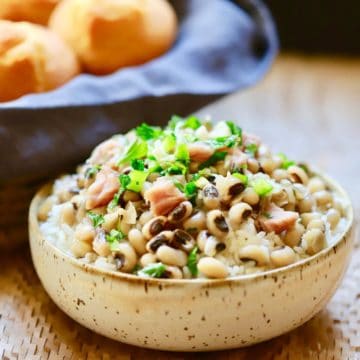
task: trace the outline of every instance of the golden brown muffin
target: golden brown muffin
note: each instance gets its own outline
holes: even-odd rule
[[[68,81],[80,72],[80,68],[76,56],[73,52],[58,36],[47,29],[41,26],[25,22],[12,22],[4,20],[0,20],[0,101],[8,101],[29,93],[47,91],[60,86]]]
[[[0,0],[0,18],[15,21],[27,21],[42,24],[47,24],[49,17],[51,13],[55,7],[61,0]]]
[[[177,20],[174,10],[166,0],[63,0],[56,8],[50,17],[49,24],[50,28],[62,36],[75,51],[89,72],[97,74],[107,74],[126,66],[141,64],[162,54],[169,49],[176,37],[177,27]]]

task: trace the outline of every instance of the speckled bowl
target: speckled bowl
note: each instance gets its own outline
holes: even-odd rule
[[[348,197],[341,187],[332,180],[323,176],[327,183],[345,199],[348,224],[333,246],[327,248],[310,258],[283,268],[262,273],[223,280],[186,280],[142,279],[132,275],[96,269],[92,266],[83,264],[56,248],[43,237],[40,231],[36,213],[40,204],[49,191],[49,187],[43,188],[32,201],[30,212],[30,241],[33,260],[37,272],[48,294],[61,309],[76,321],[98,333],[113,339],[139,346],[157,349],[180,351],[201,351],[227,349],[250,345],[280,335],[297,327],[311,318],[325,306],[339,285],[347,265],[352,246],[353,211]]]

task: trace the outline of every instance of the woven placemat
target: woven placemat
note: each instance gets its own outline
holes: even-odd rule
[[[249,348],[212,353],[192,354],[171,353],[141,349],[109,340],[92,332],[77,324],[62,312],[49,298],[42,287],[32,265],[29,251],[0,257],[0,359],[204,359],[324,359],[360,359],[360,244],[357,240],[350,266],[341,286],[327,307],[310,321],[294,331],[272,340]]]

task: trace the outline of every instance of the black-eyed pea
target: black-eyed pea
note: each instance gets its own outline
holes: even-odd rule
[[[208,239],[211,235],[207,230],[201,230],[198,235],[196,240],[197,242],[198,247],[200,250],[200,251],[204,252],[205,246]]]
[[[126,221],[122,220],[119,225],[119,229],[123,234],[128,235],[129,232],[132,226],[132,225],[127,223]]]
[[[270,157],[267,157],[260,159],[260,163],[261,167],[264,171],[264,172],[268,174],[272,174],[272,173],[275,169],[279,167],[279,164],[274,158]]]
[[[187,231],[193,232],[197,232],[202,230],[206,228],[206,217],[204,212],[202,211],[198,211],[189,218],[185,220],[183,224],[183,228]]]
[[[301,213],[301,222],[306,228],[310,221],[317,219],[321,219],[321,214],[319,213],[311,212]]]
[[[141,266],[144,267],[148,266],[148,265],[156,263],[157,261],[156,255],[151,253],[146,253],[141,256],[140,261],[139,261]]]
[[[323,220],[321,219],[314,219],[309,222],[306,228],[308,229],[306,230],[314,229],[318,229],[322,231],[323,233],[325,230],[325,224]]]
[[[253,206],[259,203],[260,199],[259,195],[258,195],[252,187],[247,187],[243,192],[241,195],[242,201],[247,203],[252,206]]]
[[[142,232],[146,239],[150,239],[154,237],[154,236],[158,234],[165,229],[166,224],[168,220],[165,216],[156,216],[158,217],[153,217],[146,223],[145,224],[142,229]]]
[[[88,243],[83,241],[79,241],[78,239],[74,238],[71,245],[70,249],[73,255],[77,258],[81,258],[85,256],[88,253],[92,251],[92,245]]]
[[[163,263],[167,265],[177,266],[182,267],[186,265],[187,261],[187,256],[185,252],[181,250],[175,249],[167,245],[161,245],[156,251],[156,257]]]
[[[74,237],[79,241],[80,241],[91,244],[95,237],[96,233],[94,227],[87,223],[81,223],[77,225],[77,226],[74,233]]]
[[[213,236],[209,236],[206,241],[205,244],[204,249],[203,251],[205,255],[210,256],[214,256],[220,251],[224,250],[226,246],[225,244],[221,242]]]
[[[212,184],[209,184],[203,188],[202,193],[204,205],[208,210],[217,209],[220,205],[220,201],[219,192],[216,187]]]
[[[271,195],[271,201],[280,207],[286,206],[289,202],[288,192],[285,189],[281,188],[280,189],[276,189]]]
[[[137,253],[137,254],[142,255],[146,252],[146,240],[144,236],[141,231],[135,228],[134,228],[130,230],[128,234],[128,239],[130,243],[134,248]]]
[[[256,159],[252,158],[249,158],[247,161],[247,168],[250,172],[255,173],[257,173],[258,172],[260,167],[259,163]]]
[[[182,268],[183,278],[187,279],[191,279],[193,277],[192,274],[189,269],[188,266],[185,266]]]
[[[133,247],[127,242],[121,242],[117,245],[114,257],[117,262],[117,268],[123,272],[131,272],[134,268],[136,266],[138,258],[136,253]]]
[[[225,218],[223,214],[220,210],[211,210],[207,215],[206,221],[207,227],[210,233],[215,236],[218,237],[222,237],[228,234],[229,230],[229,227]]]
[[[328,206],[332,205],[332,200],[333,200],[332,196],[330,192],[326,190],[323,190],[313,193],[313,195],[317,205],[320,206]]]
[[[290,177],[289,173],[284,169],[276,169],[272,172],[271,176],[274,180],[279,181],[283,180],[284,179],[289,179]]]
[[[149,222],[149,221],[153,219],[154,216],[151,211],[144,211],[139,218],[139,223],[140,225],[144,225]]]
[[[93,249],[99,256],[106,257],[111,254],[111,250],[110,249],[109,244],[106,240],[105,236],[105,232],[102,230],[100,231],[98,231],[95,238],[93,242]]]
[[[270,255],[268,247],[264,245],[251,244],[247,245],[246,245],[239,249],[239,258],[243,260],[248,260],[248,259],[256,261],[257,265],[261,266],[269,264],[270,260]]]
[[[288,265],[294,263],[296,259],[296,255],[293,249],[288,246],[285,246],[285,247],[278,249],[273,250],[271,253],[270,257],[272,264],[276,267],[280,267]]]
[[[176,208],[172,210],[168,216],[168,219],[173,222],[181,222],[188,218],[191,214],[193,209],[193,207],[190,201],[185,201],[181,203],[176,207]]]
[[[169,244],[173,241],[174,235],[175,234],[171,231],[162,231],[162,232],[156,235],[150,240],[148,241],[146,245],[146,249],[147,251],[152,253],[156,253],[156,252],[160,246]]]
[[[174,232],[173,236],[172,245],[186,252],[190,252],[194,247],[195,245],[195,241],[191,235],[185,231],[180,229],[176,229]]]
[[[320,229],[311,229],[305,232],[302,238],[302,245],[305,249],[305,252],[310,255],[314,255],[320,251],[324,248],[326,244],[325,235]]]
[[[315,204],[314,198],[310,195],[308,195],[303,199],[298,201],[297,205],[299,213],[305,213],[310,212],[312,211]]]
[[[333,208],[337,210],[339,212],[340,216],[343,216],[344,214],[344,206],[342,202],[337,199],[333,199]]]
[[[287,231],[284,237],[283,238],[283,242],[287,245],[291,247],[297,246],[300,243],[302,235],[303,235],[305,231],[305,227],[300,223],[297,222],[294,226],[294,227]]]
[[[61,222],[68,224],[70,226],[72,226],[75,220],[75,210],[72,204],[73,203],[67,202],[65,204],[64,202],[61,206],[60,214]]]
[[[306,185],[308,184],[309,180],[308,176],[304,169],[296,165],[291,165],[287,170],[290,176],[290,178],[293,182],[298,183],[300,183]]]
[[[244,202],[242,202],[232,206],[229,211],[229,220],[233,228],[237,227],[252,214],[252,207],[248,204]]]
[[[324,190],[325,190],[326,187],[324,182],[318,177],[312,177],[314,178],[310,178],[308,183],[307,186],[307,187],[311,194],[312,193],[318,192]]]
[[[56,203],[56,197],[52,196],[48,196],[40,206],[38,212],[38,220],[41,221],[46,221],[50,212],[50,211],[55,203]]]
[[[128,201],[135,202],[142,198],[140,197],[139,193],[138,193],[131,191],[127,190],[122,193],[121,198],[125,203],[130,202]]]
[[[212,257],[204,257],[199,260],[198,265],[198,270],[204,275],[209,278],[219,279],[226,278],[228,275],[228,269],[225,264],[224,264],[220,261],[219,260]]]
[[[104,215],[104,224],[103,222],[102,227],[106,232],[110,232],[112,229],[116,228],[119,220],[119,214],[116,212],[112,213],[111,213]]]
[[[183,272],[176,266],[166,266],[165,275],[166,273],[166,278],[175,279],[182,279],[183,277]]]
[[[335,229],[338,224],[340,220],[341,216],[338,210],[334,209],[330,209],[329,211],[328,209],[327,215],[326,213],[328,223],[330,224],[330,228],[333,230]]]

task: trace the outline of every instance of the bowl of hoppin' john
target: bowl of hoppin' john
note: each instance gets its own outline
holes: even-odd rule
[[[339,185],[325,175],[290,159],[283,153],[275,154],[255,135],[248,133],[231,121],[213,122],[192,116],[185,119],[174,115],[165,128],[143,124],[124,135],[116,135],[97,146],[84,164],[79,166],[75,174],[65,175],[41,190],[33,201],[30,211],[31,248],[35,266],[46,289],[57,304],[80,323],[111,338],[142,346],[173,350],[201,350],[220,349],[247,345],[278,335],[303,323],[323,307],[336,289],[346,266],[351,246],[352,208],[348,197]]]

